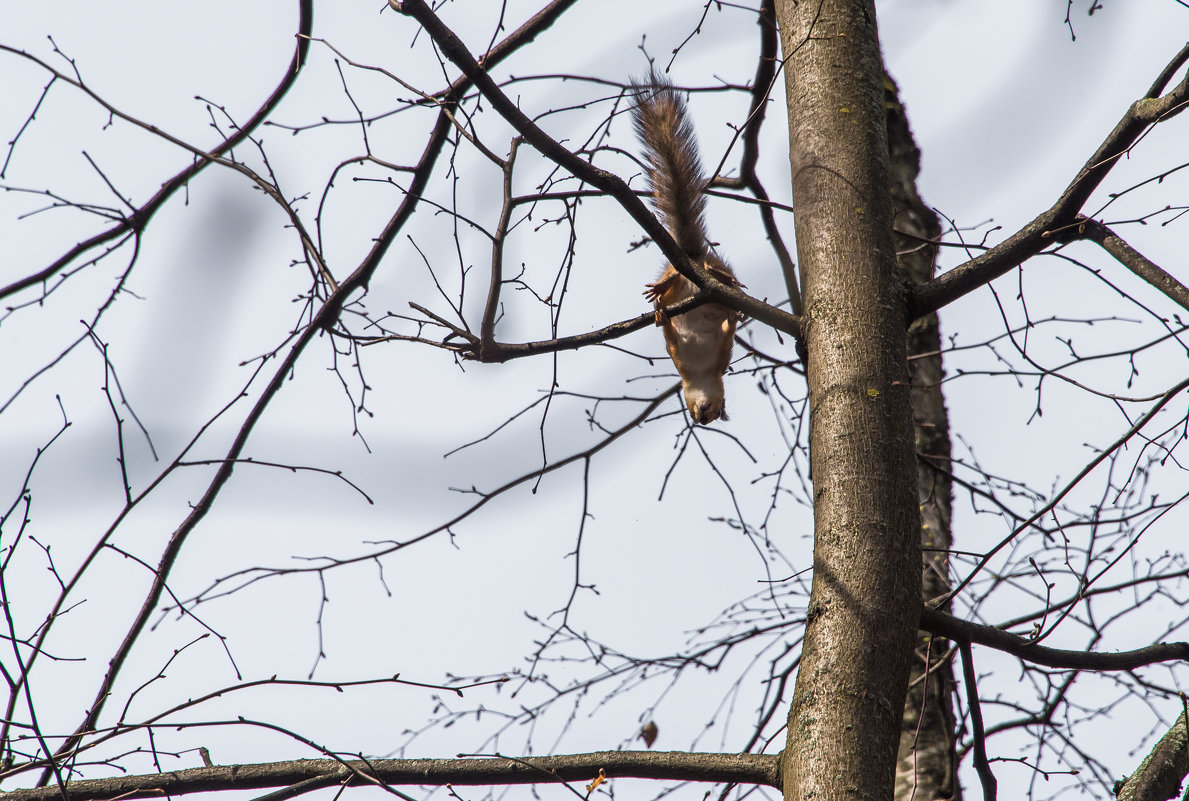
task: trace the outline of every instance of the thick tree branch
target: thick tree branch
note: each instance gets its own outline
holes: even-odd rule
[[[578,157],[547,134],[516,105],[486,73],[487,64],[480,65],[461,41],[433,12],[423,0],[407,0],[401,3],[390,0],[390,5],[417,20],[445,54],[490,102],[494,110],[505,120],[534,148],[581,180],[612,196],[633,218],[658,245],[673,265],[707,294],[707,300],[724,304],[793,336],[800,337],[800,318],[750,296],[734,287],[725,285],[700,266],[691,261],[633,190],[620,178]]]
[[[664,752],[609,751],[548,757],[441,759],[388,759],[361,761],[318,759],[258,764],[205,767],[163,773],[68,782],[65,786],[13,790],[3,794],[5,801],[99,801],[184,795],[192,793],[284,787],[303,782],[306,789],[350,784],[358,786],[369,784],[435,786],[447,785],[499,785],[593,781],[601,772],[608,778],[643,778],[664,780],[754,784],[780,787],[777,755]]]
[[[1161,73],[1161,77],[1143,98],[1134,103],[1065,190],[1055,204],[999,245],[932,281],[915,289],[909,305],[910,321],[935,311],[1014,268],[1053,242],[1063,228],[1077,224],[1076,216],[1090,195],[1099,185],[1120,158],[1128,152],[1151,126],[1178,114],[1189,105],[1189,73],[1163,97],[1159,94],[1178,69],[1189,59],[1188,43]]]
[[[1163,801],[1177,797],[1180,793],[1182,783],[1189,770],[1189,716],[1183,712],[1169,730],[1151,750],[1134,773],[1119,785],[1116,794],[1119,801]]]
[[[1164,294],[1183,308],[1189,311],[1189,288],[1141,254],[1104,224],[1096,220],[1083,217],[1079,217],[1078,221],[1081,237],[1096,243],[1123,265]]]
[[[921,628],[959,643],[974,643],[1008,653],[1032,664],[1061,669],[1081,669],[1101,671],[1114,670],[1127,670],[1167,661],[1189,661],[1189,642],[1161,643],[1131,651],[1109,653],[1056,649],[1032,643],[1027,639],[995,627],[965,621],[940,611],[926,607],[922,611],[920,623]]]

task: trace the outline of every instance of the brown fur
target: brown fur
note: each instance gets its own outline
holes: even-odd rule
[[[726,284],[739,285],[730,267],[711,249],[703,218],[705,203],[699,155],[684,101],[671,84],[652,75],[648,86],[637,84],[636,128],[650,169],[648,175],[657,213],[679,246],[694,260]],[[708,303],[671,319],[662,309],[697,293],[697,287],[669,264],[657,282],[648,285],[644,295],[655,304],[657,325],[663,327],[667,350],[682,379],[687,408],[695,421],[704,425],[720,417],[726,420],[723,375],[729,366],[738,313],[720,304]]]

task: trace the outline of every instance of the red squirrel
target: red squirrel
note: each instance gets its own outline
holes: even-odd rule
[[[732,270],[711,247],[703,218],[705,203],[703,192],[705,185],[693,129],[687,115],[685,101],[668,81],[652,76],[647,85],[635,85],[638,97],[634,113],[635,126],[648,166],[648,181],[657,214],[681,249],[723,283],[740,286]],[[669,264],[656,282],[648,285],[643,295],[654,303],[656,324],[663,327],[667,350],[681,377],[686,404],[694,421],[705,425],[721,417],[726,421],[723,376],[729,366],[738,313],[718,303],[707,303],[672,318],[662,309],[697,293],[697,287]]]

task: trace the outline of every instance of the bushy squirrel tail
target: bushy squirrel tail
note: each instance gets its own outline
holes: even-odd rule
[[[637,97],[634,113],[636,131],[644,147],[644,154],[649,166],[649,183],[657,212],[678,245],[694,260],[703,261],[710,250],[703,216],[705,205],[703,193],[705,185],[693,128],[688,118],[685,100],[668,80],[651,73],[644,81],[632,83]]]

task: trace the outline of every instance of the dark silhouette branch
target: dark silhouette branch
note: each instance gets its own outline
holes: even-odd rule
[[[1035,644],[1027,639],[995,627],[962,620],[946,613],[925,607],[921,613],[920,628],[962,644],[978,644],[1008,653],[1028,663],[1060,669],[1080,669],[1100,671],[1127,670],[1167,661],[1189,661],[1189,642],[1160,643],[1136,650],[1111,653],[1056,649]]]
[[[331,786],[376,784],[429,786],[456,785],[502,785],[593,781],[601,772],[608,778],[642,778],[663,780],[755,784],[780,788],[777,755],[630,751],[610,751],[546,757],[505,757],[453,759],[387,759],[360,761],[317,759],[258,764],[204,767],[161,773],[68,782],[63,786],[13,790],[4,793],[5,801],[98,801],[184,795],[193,793],[285,787],[301,783],[305,790]]]
[[[255,426],[274,397],[287,380],[300,356],[321,331],[333,325],[344,301],[358,289],[365,286],[397,233],[414,210],[436,162],[451,123],[448,111],[453,102],[443,104],[443,110],[415,171],[408,193],[365,259],[317,311],[283,358],[244,420],[222,463],[203,494],[186,518],[171,535],[160,557],[153,583],[137,615],[112,658],[92,704],[74,733],[63,740],[54,757],[61,757],[73,751],[86,733],[94,729],[123,665],[164,593],[167,579],[189,534],[208,513],[221,490],[231,476],[234,466]],[[576,0],[559,0],[540,12],[487,54],[490,61],[499,61],[533,38]],[[312,28],[312,0],[300,0],[301,16],[298,28],[298,48],[285,79],[266,104],[269,112],[295,79],[308,51],[308,37]],[[450,97],[459,98],[470,84],[461,78],[451,88]],[[47,769],[40,781],[43,785],[52,776]],[[262,119],[266,114],[263,107],[252,119]],[[45,626],[37,644],[43,641],[50,627]]]
[[[996,801],[997,781],[989,765],[985,746],[986,738],[977,686],[972,653],[969,641],[958,643],[962,657],[963,679],[967,696],[972,728],[974,756],[973,763],[982,785],[984,801]]]
[[[1080,236],[1096,243],[1119,262],[1145,281],[1160,291],[1183,308],[1189,311],[1189,289],[1174,277],[1141,254],[1106,225],[1096,220],[1082,217],[1079,220]]]
[[[210,164],[246,140],[271,114],[295,82],[305,62],[309,49],[309,36],[312,31],[313,0],[300,0],[297,42],[293,57],[281,81],[252,117],[204,157],[197,157],[195,163],[164,183],[149,201],[112,227],[78,244],[44,269],[16,281],[0,289],[0,299],[47,280],[62,270],[84,253],[131,232],[140,232],[156,212],[181,188],[186,185]],[[79,80],[53,69],[32,55],[11,47],[0,45],[0,50],[21,56],[54,73],[55,77],[80,89],[111,113],[185,147],[157,128],[121,113]]]
[[[358,288],[366,289],[372,277],[397,235],[421,201],[436,162],[447,140],[448,133],[455,125],[454,113],[459,101],[472,86],[472,77],[465,75],[452,84],[439,100],[440,112],[413,175],[413,179],[405,192],[405,198],[375,241],[374,245],[357,269],[343,284],[353,291]],[[494,47],[484,57],[484,64],[491,66],[499,63],[553,24],[576,0],[555,0],[527,21],[523,25]],[[337,292],[331,309],[335,312],[350,293]]]
[[[328,563],[272,568],[254,567],[235,572],[218,579],[206,589],[186,601],[187,605],[196,605],[230,594],[258,581],[274,576],[315,573],[320,574],[328,570],[375,560],[449,531],[455,526],[469,518],[491,501],[517,487],[580,461],[588,460],[644,423],[665,400],[675,395],[680,388],[680,383],[675,383],[646,401],[639,413],[616,428],[608,430],[603,437],[592,445],[516,477],[491,490],[481,491],[473,487],[465,492],[479,496],[477,501],[448,520],[405,540],[391,541],[381,549],[346,558],[328,559]],[[232,580],[238,582],[233,587],[219,589]]]
[[[453,31],[444,24],[422,0],[411,0],[401,3],[390,0],[391,6],[417,20],[444,53],[480,91],[496,111],[534,148],[581,180],[596,187],[614,198],[658,245],[673,265],[707,294],[707,300],[724,304],[793,336],[800,336],[800,318],[761,301],[719,281],[699,265],[693,263],[636,194],[622,179],[580,158],[549,136],[518,107],[487,74],[488,62],[480,65]]]
[[[1152,125],[1171,118],[1189,106],[1189,73],[1166,95],[1159,95],[1176,70],[1189,61],[1189,43],[1173,59],[1144,97],[1134,103],[1054,204],[1002,243],[913,291],[909,306],[910,321],[935,311],[964,295],[982,286],[1024,262],[1061,237],[1062,229],[1077,225],[1076,216],[1090,195],[1100,184],[1119,159],[1129,151]]]
[[[92,730],[110,695],[111,688],[127,656],[165,589],[165,579],[187,532],[205,515],[197,506],[188,518],[189,528],[184,524],[174,534],[162,557],[158,573],[141,610],[109,664],[109,668],[84,719],[72,735],[64,739],[54,755],[59,756],[70,753],[77,745],[85,732]],[[296,80],[305,61],[309,46],[307,38],[312,29],[313,0],[300,0],[297,43],[292,60],[280,82],[247,124],[223,143],[221,152],[227,152],[246,137],[265,120]],[[130,230],[141,230],[150,218],[146,215],[155,211],[178,189],[210,162],[199,161],[167,183],[153,199],[134,215],[100,236],[100,243]],[[227,462],[219,470],[204,500],[207,509],[218,490],[231,474],[233,462]],[[227,458],[237,458],[251,428],[250,422],[242,430]],[[84,250],[81,244],[54,263],[63,267]],[[51,629],[48,624],[42,630],[37,642],[39,649]],[[267,392],[256,408],[260,413],[272,394]],[[53,771],[46,769],[39,782],[43,784],[51,778]],[[67,586],[59,596],[58,607],[64,601],[69,591]],[[279,376],[273,383],[278,389],[281,381]]]

